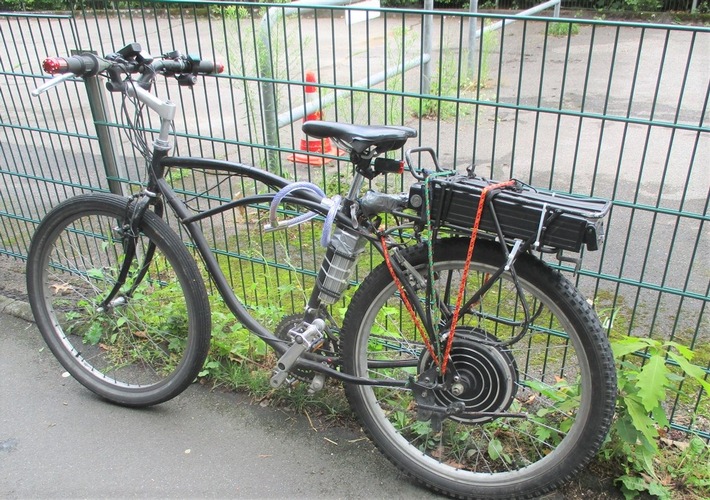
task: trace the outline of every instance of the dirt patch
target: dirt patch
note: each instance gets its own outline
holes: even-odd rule
[[[27,301],[27,296],[25,274],[25,261],[19,259],[0,257],[0,288],[0,296],[4,296],[13,299]]]
[[[623,499],[624,495],[614,486],[614,472],[608,463],[602,463],[595,459],[589,464],[587,468],[566,485],[557,492],[557,497],[549,497],[568,500],[573,499],[587,499],[594,498],[604,500],[610,500]]]

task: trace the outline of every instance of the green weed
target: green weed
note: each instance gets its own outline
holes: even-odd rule
[[[624,472],[616,479],[626,498],[634,498],[641,490],[659,498],[672,498],[674,485],[663,480],[663,473],[659,471],[661,452],[660,446],[663,430],[670,426],[663,406],[669,391],[676,391],[680,381],[692,382],[701,386],[709,394],[710,384],[705,379],[706,375],[701,367],[692,363],[693,351],[675,342],[625,336],[612,341],[612,348],[619,367],[618,378],[617,416],[602,454],[607,459],[616,459]],[[708,485],[707,481],[710,477],[707,470],[700,470],[697,475],[681,465],[671,467],[679,480],[679,486],[685,488],[693,484]],[[641,353],[645,360],[643,364],[631,361],[627,356],[634,353]]]
[[[547,34],[551,36],[558,37],[562,37],[573,36],[579,34],[580,28],[578,23],[570,22],[552,22],[547,25]]]

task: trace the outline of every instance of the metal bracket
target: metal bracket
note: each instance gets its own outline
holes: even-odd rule
[[[561,249],[557,251],[556,257],[559,261],[573,263],[574,265],[573,274],[577,274],[581,266],[581,258],[570,257],[563,255],[563,250]]]
[[[504,267],[506,271],[509,271],[514,262],[517,258],[520,248],[523,243],[523,241],[519,239],[516,239],[513,247],[510,252],[506,263]]]
[[[434,396],[434,390],[437,386],[438,369],[434,366],[433,367],[421,373],[416,381],[411,376],[408,386],[414,395],[417,409],[417,419],[420,421],[429,421],[432,428],[433,432],[440,432],[442,427],[442,423],[444,419],[450,416],[463,414],[465,410],[465,403],[461,401],[454,402],[448,406],[442,406],[437,404]]]
[[[541,209],[541,213],[537,231],[536,239],[533,244],[533,248],[537,250],[540,247],[542,234],[544,227],[544,223],[547,212],[547,203],[544,203]]]
[[[393,256],[397,261],[398,264],[403,267],[403,270],[406,270],[406,274],[412,277],[415,282],[418,289],[424,289],[426,286],[426,282],[423,276],[403,257],[396,247],[392,252]]]

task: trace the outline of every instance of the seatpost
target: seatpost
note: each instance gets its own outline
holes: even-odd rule
[[[354,176],[350,186],[350,188],[346,197],[348,200],[352,201],[356,200],[365,178],[362,174],[355,170]]]

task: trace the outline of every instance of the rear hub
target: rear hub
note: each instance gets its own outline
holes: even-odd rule
[[[459,327],[456,331],[450,355],[449,366],[453,363],[452,377],[447,377],[447,388],[433,390],[436,404],[445,407],[450,407],[455,403],[464,402],[465,410],[461,416],[450,416],[453,420],[471,423],[484,423],[497,418],[492,414],[505,412],[510,406],[517,392],[518,371],[515,359],[507,348],[494,336],[473,328]],[[435,363],[425,349],[419,363],[419,374],[432,368]]]

